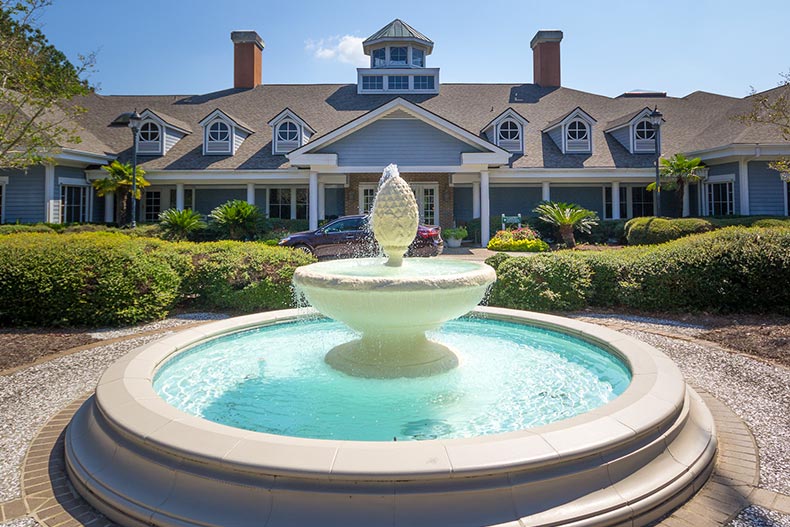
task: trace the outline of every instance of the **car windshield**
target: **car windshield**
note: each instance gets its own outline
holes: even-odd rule
[[[324,232],[327,233],[353,231],[360,230],[363,222],[363,218],[349,218],[345,219],[341,219],[331,223],[324,227]]]

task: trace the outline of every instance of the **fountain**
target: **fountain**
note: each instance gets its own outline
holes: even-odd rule
[[[294,283],[298,291],[321,313],[344,323],[361,334],[360,338],[333,348],[326,356],[326,362],[336,369],[352,375],[382,378],[412,377],[438,374],[458,365],[457,355],[447,346],[427,339],[425,333],[468,312],[481,301],[487,289],[497,278],[491,266],[474,262],[462,262],[426,265],[424,260],[404,261],[403,255],[414,238],[418,225],[418,207],[410,186],[399,176],[396,165],[390,165],[385,170],[374,202],[371,223],[373,233],[387,258],[368,258],[319,263],[296,269]]]
[[[74,487],[91,504],[121,525],[136,526],[447,525],[647,525],[685,501],[708,479],[715,458],[716,442],[711,414],[668,357],[644,343],[605,328],[555,316],[476,306],[496,276],[489,266],[472,262],[402,258],[417,228],[416,202],[393,165],[383,175],[370,223],[387,257],[316,263],[296,270],[293,283],[317,311],[289,310],[243,316],[190,329],[137,349],[105,371],[94,395],[77,411],[66,433],[66,467]],[[475,316],[453,320],[472,310]]]

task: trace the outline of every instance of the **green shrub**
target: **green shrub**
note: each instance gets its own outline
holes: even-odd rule
[[[306,219],[289,219],[269,218],[267,231],[272,231],[285,232],[286,234],[310,230],[309,229],[309,221]]]
[[[629,245],[659,244],[693,234],[697,234],[713,230],[714,226],[706,219],[698,218],[683,218],[673,219],[650,217],[640,217],[629,220],[625,225],[625,234]]]
[[[615,243],[616,244],[626,244],[627,240],[625,236],[625,225],[628,220],[603,220],[597,225],[591,227],[591,233],[579,233],[576,235],[577,241],[582,243],[601,244]]]
[[[23,233],[54,233],[55,231],[47,225],[43,224],[5,224],[0,226],[0,235]]]
[[[252,240],[260,233],[266,229],[266,220],[259,208],[242,200],[231,200],[213,209],[209,216],[213,222],[212,226],[218,230],[223,238],[234,240]]]
[[[549,245],[539,239],[537,233],[528,227],[518,228],[520,229],[508,230],[499,230],[489,241],[487,246],[488,250],[501,251],[530,252],[544,252],[549,250]]]
[[[499,265],[497,279],[490,296],[490,304],[509,308],[544,311],[552,311],[580,309],[586,305],[586,297],[591,285],[591,268],[583,261],[570,255],[550,254],[531,257],[520,257],[507,259]]]
[[[505,253],[498,253],[488,257],[485,261],[485,263],[492,267],[496,271],[498,270],[502,263],[513,257]]]
[[[466,239],[468,235],[468,230],[464,227],[460,227],[456,228],[448,228],[442,230],[442,234],[445,239],[454,238],[452,239],[462,240]]]
[[[159,213],[160,226],[165,238],[169,239],[182,241],[189,239],[192,234],[206,228],[206,224],[198,212],[188,209],[179,210],[172,208]]]
[[[790,219],[785,219],[769,218],[755,221],[753,224],[754,227],[759,227],[770,228],[774,227],[783,228],[790,228]]]
[[[225,242],[189,243],[176,244],[176,250],[191,257],[192,269],[184,278],[182,293],[185,297],[191,297],[196,305],[212,309],[229,309],[242,312],[248,312],[289,307],[293,305],[291,281],[295,267],[316,261],[304,252],[278,247],[273,247],[257,242]]]
[[[9,235],[0,246],[0,322],[11,324],[61,325],[102,325],[131,324],[164,317],[177,299],[181,279],[170,263],[176,255],[166,255],[159,250],[155,240],[135,239],[114,233],[85,233],[69,235],[45,234],[23,234]]]

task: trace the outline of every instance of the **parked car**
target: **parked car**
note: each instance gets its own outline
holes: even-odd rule
[[[280,241],[279,245],[303,250],[312,254],[319,258],[339,258],[365,256],[373,256],[379,254],[380,249],[373,236],[368,224],[369,217],[365,215],[353,215],[341,217],[330,222],[315,231],[305,231],[292,234]],[[441,227],[419,225],[415,239],[409,247],[407,256],[436,256],[441,254],[444,245],[441,235]]]

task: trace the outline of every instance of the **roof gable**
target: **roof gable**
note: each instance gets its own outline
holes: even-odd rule
[[[147,107],[140,115],[142,119],[153,118],[162,124],[185,134],[191,134],[192,131],[188,124],[184,123],[184,122],[166,115],[159,111],[155,112]]]
[[[481,132],[485,132],[502,121],[506,119],[512,119],[517,121],[522,127],[526,126],[529,122],[528,120],[511,107],[509,107],[493,119],[482,128]]]
[[[604,131],[606,133],[631,125],[637,121],[648,116],[652,111],[650,108],[646,107],[635,112],[632,112],[614,120],[608,122]]]
[[[558,126],[563,125],[577,118],[587,121],[587,123],[591,125],[598,121],[595,119],[581,108],[577,106],[577,107],[566,114],[548,123],[541,132],[547,132]]]
[[[218,117],[233,125],[249,134],[254,133],[254,131],[248,126],[239,120],[232,117],[218,108],[199,121],[199,123],[203,128],[213,120]]]
[[[294,112],[290,108],[286,108],[274,117],[267,122],[268,126],[273,126],[277,124],[281,121],[285,119],[290,119],[296,122],[307,129],[313,135],[315,131],[307,122],[302,119]]]

